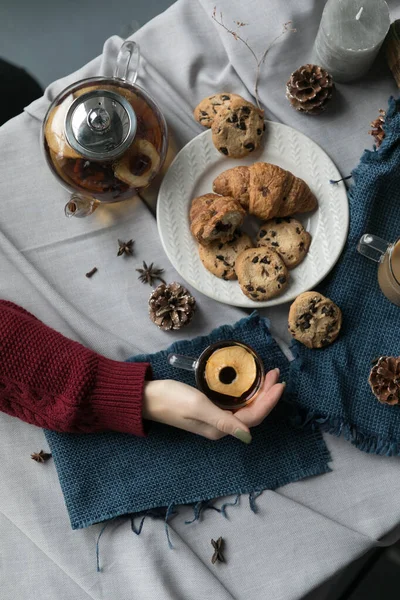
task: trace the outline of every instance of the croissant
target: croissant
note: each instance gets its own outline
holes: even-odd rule
[[[307,184],[301,179],[295,176],[291,172],[272,164],[259,162],[247,167],[241,166],[230,169],[220,174],[213,182],[213,192],[225,196],[230,196],[238,200],[245,210],[263,220],[267,220],[272,218],[289,216],[301,212],[307,212],[313,210],[317,207],[317,200]]]
[[[214,194],[207,194],[194,198],[191,205],[190,216],[191,232],[199,243],[203,245],[207,245],[217,240],[223,243],[231,240],[236,229],[242,224],[245,214],[245,212],[238,201],[231,197],[224,197]]]

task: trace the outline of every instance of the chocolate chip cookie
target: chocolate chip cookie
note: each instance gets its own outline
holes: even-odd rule
[[[237,230],[235,231],[233,239],[225,243],[219,242],[214,242],[206,246],[199,245],[199,255],[202,262],[206,269],[216,276],[223,279],[228,280],[237,279],[235,268],[235,264],[237,256],[246,249],[253,247],[253,243],[248,235]]]
[[[253,248],[244,251],[237,257],[235,268],[240,286],[244,294],[253,300],[258,301],[266,301],[284,292],[288,284],[289,274],[287,269],[284,263],[278,254],[268,248]]]
[[[227,92],[216,94],[205,98],[197,105],[193,112],[195,120],[205,127],[209,128],[211,127],[215,117],[222,108],[229,106],[234,99],[238,99],[243,102],[246,102],[241,96]]]
[[[336,339],[339,334],[342,322],[342,314],[340,308],[331,300],[316,292],[310,291],[299,295],[290,307],[288,323],[289,323],[289,331],[294,338],[309,348],[323,348],[330,344]]]
[[[264,113],[252,104],[241,99],[235,99],[231,101],[230,105],[222,108],[215,117],[212,126],[212,137],[213,143],[219,152],[227,156],[238,158],[248,155],[259,147],[265,130]]]
[[[272,219],[264,223],[259,230],[257,238],[257,247],[263,246],[268,247],[277,252],[281,257],[288,269],[296,267],[305,257],[308,251],[311,241],[311,236],[304,228],[300,222],[290,217]]]

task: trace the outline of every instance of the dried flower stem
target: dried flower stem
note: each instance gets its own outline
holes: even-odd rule
[[[264,64],[267,54],[275,43],[285,34],[289,32],[296,32],[296,29],[290,27],[292,23],[291,21],[284,23],[282,32],[273,39],[264,52],[260,59],[259,59],[254,51],[247,41],[238,34],[238,32],[231,29],[223,23],[223,16],[221,11],[220,16],[218,20],[216,7],[215,7],[212,15],[212,19],[235,38],[235,40],[240,40],[245,45],[252,55],[256,63],[256,76],[255,81],[254,94],[258,108],[261,110],[260,100],[258,92],[261,66]],[[234,21],[239,29],[247,25],[246,23],[239,21]]]

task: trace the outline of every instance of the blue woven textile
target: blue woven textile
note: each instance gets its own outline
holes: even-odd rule
[[[248,446],[230,436],[216,442],[164,425],[153,423],[148,437],[144,439],[124,434],[112,433],[82,435],[45,432],[54,458],[72,527],[80,528],[124,514],[136,514],[163,506],[168,515],[176,504],[192,504],[198,517],[201,502],[227,495],[249,493],[252,508],[255,495],[263,489],[274,489],[290,482],[329,471],[329,453],[319,432],[305,429],[293,429],[288,423],[289,404],[281,402],[261,425],[252,430],[253,442]],[[196,357],[212,342],[234,338],[250,345],[260,354],[267,370],[279,366],[284,380],[288,373],[288,362],[269,333],[267,321],[254,314],[231,326],[225,326],[215,330],[208,336],[189,341],[177,342],[168,349],[149,356],[137,356],[131,361],[151,361],[154,378],[177,378],[188,384],[195,385],[193,373],[172,368],[165,359],[170,351]]]
[[[289,391],[295,394],[293,398],[302,407],[300,412],[303,423],[313,423],[330,432],[338,435],[342,433],[361,450],[377,454],[400,455],[400,405],[392,406],[380,404],[373,395],[367,382],[372,361],[382,355],[400,356],[400,308],[390,303],[380,291],[377,280],[377,265],[358,254],[356,249],[359,238],[365,233],[375,234],[391,242],[400,238],[400,101],[390,98],[385,126],[386,137],[379,150],[365,151],[360,163],[353,173],[354,184],[349,194],[350,210],[350,231],[345,249],[334,270],[317,290],[329,297],[339,305],[343,312],[342,334],[333,345],[323,350],[310,350],[296,342],[293,347],[298,358],[290,367]]]

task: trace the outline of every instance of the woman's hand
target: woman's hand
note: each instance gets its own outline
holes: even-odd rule
[[[238,410],[234,414],[229,411],[220,409],[198,390],[183,383],[172,380],[160,380],[150,381],[145,384],[143,407],[143,418],[170,425],[205,437],[212,440],[217,440],[227,435],[232,435],[246,443],[250,443],[252,439],[249,428],[260,424],[277,403],[283,392],[285,384],[277,383],[279,376],[279,370],[275,369],[267,373],[262,389],[254,401],[248,406]]]

